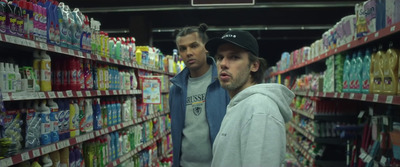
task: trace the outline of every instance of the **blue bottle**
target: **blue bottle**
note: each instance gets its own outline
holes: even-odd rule
[[[350,72],[351,65],[350,58],[350,57],[347,53],[346,58],[344,62],[343,73],[343,92],[349,92],[350,88],[350,76],[348,75],[350,75],[349,71]]]
[[[365,55],[363,61],[362,79],[362,93],[369,93],[370,73],[371,57],[371,53],[369,49],[368,48],[365,52]]]
[[[108,126],[110,126],[114,125],[113,122],[113,114],[112,110],[113,112],[112,107],[110,101],[108,101],[106,106],[107,110],[107,117],[108,123],[107,121]]]

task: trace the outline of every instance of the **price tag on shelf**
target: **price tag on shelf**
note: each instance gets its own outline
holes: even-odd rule
[[[25,161],[30,159],[29,152],[25,152],[21,154],[22,161]]]
[[[308,94],[308,96],[312,97],[313,96],[313,92],[309,91]]]
[[[38,95],[39,93],[39,98],[44,99],[46,98],[46,96],[44,92],[39,92]]]
[[[390,28],[390,32],[391,32],[395,31],[396,27],[397,26],[393,26]]]
[[[374,35],[375,38],[379,37],[379,32],[376,32]]]
[[[364,162],[369,163],[371,162],[373,158],[369,155],[368,155],[364,158]]]
[[[344,93],[340,93],[340,98],[343,98],[344,97]]]
[[[123,92],[124,91],[120,90],[118,92],[119,95],[123,94]]]
[[[73,97],[73,94],[71,90],[67,90],[69,91],[66,91],[67,97]]]
[[[64,142],[58,142],[57,144],[57,148],[60,149],[64,148]]]
[[[36,149],[32,151],[33,153],[33,157],[32,158],[38,157],[42,154],[40,154],[40,150],[38,149]]]
[[[107,134],[109,133],[109,129],[107,127],[105,130],[104,128],[104,133]]]
[[[360,111],[359,115],[358,113],[358,118],[362,118],[365,112],[366,111]]]
[[[71,55],[75,55],[74,50],[70,49],[68,49],[68,53]]]
[[[10,99],[9,94],[7,93],[2,93],[3,99],[5,101],[9,101]]]
[[[368,37],[365,37],[364,40],[364,42],[368,41]]]
[[[334,93],[334,98],[337,98],[337,92]]]
[[[97,90],[97,96],[101,96],[102,94],[100,90]]]
[[[387,125],[388,127],[389,123],[388,118],[387,116],[383,116],[382,120],[383,118],[383,125]]]
[[[393,103],[393,96],[387,96],[386,99],[386,103],[391,104]]]
[[[4,41],[2,35],[0,33],[0,41]]]
[[[27,43],[28,46],[34,48],[36,48],[36,45],[34,41],[28,40]]]
[[[108,91],[107,89],[105,92],[106,95],[109,95],[110,93],[109,89]]]
[[[77,95],[77,97],[83,97],[82,92],[80,91],[76,91]]]
[[[41,151],[43,155],[49,153],[50,152],[48,148],[48,146],[44,146],[46,147],[42,147],[41,150]]]
[[[100,55],[96,55],[97,60],[101,60],[101,56]]]
[[[326,92],[323,92],[323,97],[326,97]]]
[[[7,158],[0,161],[4,162],[5,166],[12,166],[13,164],[12,158],[10,157],[11,158]]]
[[[46,43],[39,42],[40,49],[44,50],[48,50],[48,47]]]
[[[110,62],[110,59],[107,57],[106,56],[106,61],[109,62]]]
[[[100,136],[100,134],[101,136],[100,131],[95,131],[96,136]]]
[[[71,145],[69,140],[65,140],[63,143],[64,147],[69,147]]]
[[[57,145],[54,144],[50,145],[50,152],[55,152],[53,151],[57,150],[56,146]]]
[[[111,130],[113,131],[117,130],[115,128],[115,126],[111,126]]]
[[[94,134],[95,133],[90,133],[89,136],[91,139],[95,137]]]
[[[373,102],[377,102],[378,100],[379,94],[374,94],[373,101]]]
[[[113,90],[113,95],[117,95],[117,91],[115,90]]]
[[[11,38],[10,40],[11,36],[7,35],[5,35],[5,38],[6,42],[11,42]]]
[[[60,92],[57,92],[57,96],[60,98],[63,98],[64,96],[63,92],[62,91],[58,91]]]
[[[121,125],[119,123],[117,126],[117,129],[121,129]]]
[[[83,53],[80,51],[78,51],[78,55],[79,57],[83,57]]]
[[[353,99],[354,99],[354,93],[350,93],[350,97],[348,98]]]
[[[368,96],[366,94],[362,94],[361,100],[364,101],[366,100],[366,96]]]
[[[54,46],[56,52],[61,53],[62,53],[61,47],[57,46]]]
[[[87,91],[85,92],[86,96],[91,97],[92,96],[90,91]]]
[[[383,166],[386,166],[387,158],[384,156],[382,156],[380,160],[380,164]]]
[[[369,115],[372,116],[374,115],[374,112],[372,107],[369,107],[369,111],[368,109],[369,113]]]
[[[115,160],[113,163],[113,166],[117,166],[117,162]]]
[[[48,92],[49,98],[52,99],[57,98],[54,92]]]

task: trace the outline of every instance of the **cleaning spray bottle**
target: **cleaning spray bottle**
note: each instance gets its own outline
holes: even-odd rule
[[[50,115],[50,120],[53,127],[52,131],[51,132],[51,136],[52,142],[56,142],[59,141],[59,124],[58,126],[59,120],[58,115],[59,109],[58,104],[53,101],[53,99],[49,99],[48,102],[48,107],[49,107],[51,112]]]
[[[50,110],[46,105],[46,100],[43,100],[40,106],[37,111],[39,111],[41,119],[41,145],[46,145],[51,143],[51,135],[52,125],[50,121]]]
[[[50,91],[52,90],[51,83],[51,60],[50,56],[45,52],[47,51],[42,51],[41,54],[40,69],[41,75],[40,73],[41,78],[40,82],[41,90],[45,92]]]

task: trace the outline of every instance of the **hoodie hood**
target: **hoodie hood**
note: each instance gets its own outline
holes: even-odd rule
[[[285,86],[281,84],[270,83],[266,84],[257,84],[249,87],[240,92],[233,97],[228,107],[232,107],[239,103],[241,101],[252,95],[256,94],[260,94],[265,96],[269,98],[274,102],[275,102],[278,107],[281,114],[285,122],[287,122],[292,119],[292,111],[290,107],[290,104],[295,96],[293,92],[289,90],[286,86]]]

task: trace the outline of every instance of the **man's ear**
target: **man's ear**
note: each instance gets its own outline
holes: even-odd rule
[[[255,61],[251,64],[250,71],[253,72],[257,72],[259,68],[260,64],[260,62],[259,61]]]

